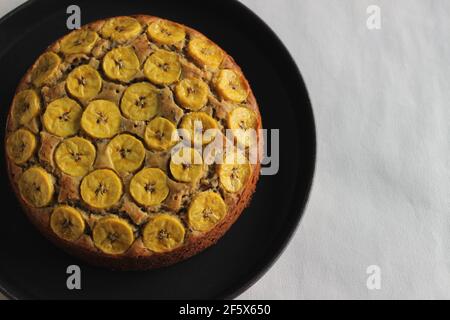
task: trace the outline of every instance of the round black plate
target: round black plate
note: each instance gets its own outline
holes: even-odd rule
[[[106,17],[133,14],[148,14],[167,18],[190,26],[206,34],[235,58],[249,80],[259,103],[265,129],[280,129],[280,170],[275,176],[262,176],[250,205],[238,221],[216,245],[188,260],[171,267],[145,272],[117,272],[91,267],[57,249],[37,232],[22,213],[11,189],[3,165],[1,192],[0,273],[0,289],[9,297],[21,299],[31,298],[52,299],[177,299],[232,298],[244,291],[262,275],[281,253],[298,225],[311,187],[315,161],[315,130],[313,116],[306,89],[296,65],[284,46],[272,31],[253,13],[237,1],[202,1],[136,0],[131,1],[53,0],[31,0],[0,20],[0,68],[1,128],[5,127],[6,117],[16,86],[28,67],[49,44],[66,33],[66,8],[73,3],[81,7],[82,24]],[[82,289],[69,291],[66,286],[66,267],[73,264],[80,265],[82,274]],[[4,157],[3,147],[0,157]]]

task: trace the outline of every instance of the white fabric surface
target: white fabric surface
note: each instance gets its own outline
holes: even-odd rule
[[[450,193],[449,157],[450,45],[448,38],[450,27],[450,2],[445,0],[241,0],[272,27],[284,42],[298,63],[309,91],[315,113],[318,137],[318,162],[311,198],[300,227],[284,254],[263,278],[242,295],[240,299],[309,299],[450,298],[450,221],[448,197]],[[381,6],[381,30],[368,30],[366,8],[373,4]],[[377,264],[381,269],[381,290],[368,290],[366,267]],[[1,0],[0,15],[4,14],[24,0]]]

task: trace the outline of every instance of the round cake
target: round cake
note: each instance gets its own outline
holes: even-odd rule
[[[125,270],[156,268],[173,264],[196,254],[215,243],[231,226],[249,203],[259,177],[260,166],[261,118],[255,98],[241,69],[226,52],[198,31],[172,21],[150,16],[141,15],[116,17],[91,23],[71,32],[51,45],[35,62],[19,84],[8,115],[5,144],[9,177],[15,192],[30,221],[49,239],[59,247],[93,265]]]

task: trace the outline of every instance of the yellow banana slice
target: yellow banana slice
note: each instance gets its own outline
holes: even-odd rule
[[[43,122],[45,129],[49,132],[53,134],[61,137],[65,137],[76,134],[79,130],[80,126],[80,121],[82,114],[82,109],[80,105],[75,101],[69,98],[65,97],[65,98],[58,99],[50,103],[47,107],[45,112],[43,116]]]
[[[169,252],[181,246],[184,241],[185,230],[179,218],[173,216],[168,214],[158,214],[143,228],[143,242],[145,247],[157,253]]]
[[[155,117],[147,126],[145,131],[144,136],[145,141],[149,148],[158,151],[165,151],[172,147],[178,140],[177,130],[174,124],[170,121],[164,118],[160,117]]]
[[[147,60],[144,66],[144,73],[147,78],[152,82],[159,85],[168,85],[178,80],[180,76],[181,72],[181,66],[178,55],[176,53],[163,50],[158,50],[150,56]]]
[[[220,195],[212,191],[206,191],[200,193],[194,198],[189,207],[188,212],[188,222],[191,228],[197,231],[206,232],[210,230],[215,226],[225,217],[227,210],[226,204],[223,200]]]
[[[75,241],[80,238],[84,231],[85,227],[85,223],[83,218],[80,212],[76,209],[72,207],[65,205],[61,205],[54,209],[50,219],[50,226],[53,231],[58,237],[71,242]]]
[[[142,27],[140,23],[135,19],[131,17],[118,17],[110,19],[106,22],[101,30],[101,35],[104,37],[120,43],[122,43],[135,38],[141,33]]]
[[[122,134],[117,136],[109,142],[106,150],[113,164],[115,170],[119,172],[134,172],[141,166],[143,161],[145,157],[145,149],[141,141],[131,135],[127,134]]]
[[[94,163],[96,156],[96,150],[93,144],[89,141],[80,137],[74,137],[63,141],[57,148],[55,152],[55,161],[59,169],[66,174],[73,176],[84,176],[90,171]]]
[[[245,158],[244,154],[235,153],[233,157],[225,157],[224,162],[218,166],[219,179],[221,184],[226,191],[233,193],[240,191],[244,187],[250,176],[252,171],[252,167]]]
[[[47,52],[39,57],[37,61],[33,67],[31,74],[31,80],[33,84],[37,87],[41,86],[52,80],[56,73],[61,63],[61,58],[56,54],[52,52]]]
[[[121,109],[123,114],[129,119],[137,121],[144,121],[152,119],[156,115],[158,111],[158,92],[156,88],[152,85],[145,82],[141,82],[132,85],[126,89],[122,98],[121,105]]]
[[[106,138],[110,138],[118,133],[121,123],[121,116],[119,108],[112,102],[107,100],[96,100],[89,103],[81,118],[81,127],[92,137],[101,139]]]
[[[196,111],[200,109],[205,106],[208,100],[209,87],[205,82],[199,79],[193,79],[184,79],[178,83],[175,89],[175,93],[179,103],[185,108],[191,110]]]
[[[233,110],[228,116],[227,123],[233,134],[236,138],[238,142],[245,146],[249,146],[252,144],[256,143],[257,131],[256,133],[258,123],[257,122],[257,117],[254,111],[250,109],[243,107],[238,107]]]
[[[66,84],[68,90],[71,95],[79,99],[85,100],[89,100],[95,97],[100,91],[102,87],[102,79],[100,75],[97,70],[92,67],[88,65],[83,65],[76,68],[69,74],[67,79]]]
[[[166,45],[171,45],[179,43],[184,41],[186,34],[184,28],[181,26],[171,22],[163,20],[156,20],[149,25],[147,32],[150,38],[155,41],[161,44]]]
[[[217,90],[222,97],[228,100],[235,102],[242,102],[247,99],[248,93],[248,88],[241,75],[232,70],[228,69],[225,69],[220,71],[219,75],[215,84]]]
[[[196,182],[203,175],[204,171],[204,167],[202,158],[199,152],[192,148],[182,148],[172,155],[170,163],[170,170],[172,174],[175,179],[181,182]]]
[[[15,163],[20,165],[25,163],[31,158],[35,151],[37,146],[36,137],[29,130],[23,129],[19,129],[8,137],[6,144],[6,148],[8,157]]]
[[[106,217],[97,221],[93,229],[93,239],[96,247],[105,253],[113,255],[121,254],[127,251],[133,242],[134,240],[134,236],[132,228],[126,220],[116,217]]]
[[[72,32],[66,36],[61,40],[60,47],[61,52],[67,55],[74,54],[89,54],[93,48],[99,38],[98,34],[93,31],[85,29],[79,29],[81,30],[76,30]]]
[[[122,183],[119,177],[112,170],[106,169],[100,169],[92,172],[83,178],[80,189],[82,199],[91,206],[98,209],[105,209],[111,207],[119,201],[122,195]]]
[[[49,204],[52,199],[54,192],[54,185],[53,181],[52,176],[41,167],[32,167],[23,173],[19,180],[19,191],[23,200],[29,205],[33,207],[43,207]]]
[[[33,90],[25,90],[18,93],[15,97],[13,103],[12,112],[12,116],[20,125],[24,125],[28,123],[35,117],[39,114],[41,106],[40,105],[40,100],[38,94]]]
[[[186,138],[195,144],[202,144],[204,145],[210,143],[214,139],[217,134],[219,126],[216,120],[207,114],[203,112],[193,112],[184,116],[179,127],[184,130],[184,134]]]
[[[134,50],[130,47],[120,47],[112,50],[106,54],[103,60],[103,69],[106,75],[111,79],[120,81],[127,82],[131,81],[139,70],[140,65],[139,60]]]
[[[215,69],[219,67],[223,61],[224,55],[223,51],[211,41],[205,38],[198,37],[191,40],[188,45],[187,50],[188,54],[199,64],[208,66]]]
[[[155,168],[145,168],[135,175],[132,179],[130,183],[130,193],[135,200],[140,204],[146,206],[151,206],[160,204],[161,202],[165,200],[169,193],[169,189],[167,183],[167,177],[163,171],[159,169]]]

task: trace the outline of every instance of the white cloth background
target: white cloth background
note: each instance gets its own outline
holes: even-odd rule
[[[318,162],[311,198],[300,227],[283,255],[264,277],[239,297],[243,299],[309,299],[450,298],[450,218],[449,209],[450,181],[449,177],[450,63],[450,1],[442,0],[241,0],[269,24],[285,43],[299,65],[309,91],[315,113],[318,137]],[[366,8],[373,3],[381,8],[381,30],[368,30]],[[377,264],[381,269],[381,290],[368,290],[366,267]],[[0,16],[19,5],[24,0],[0,0]]]

